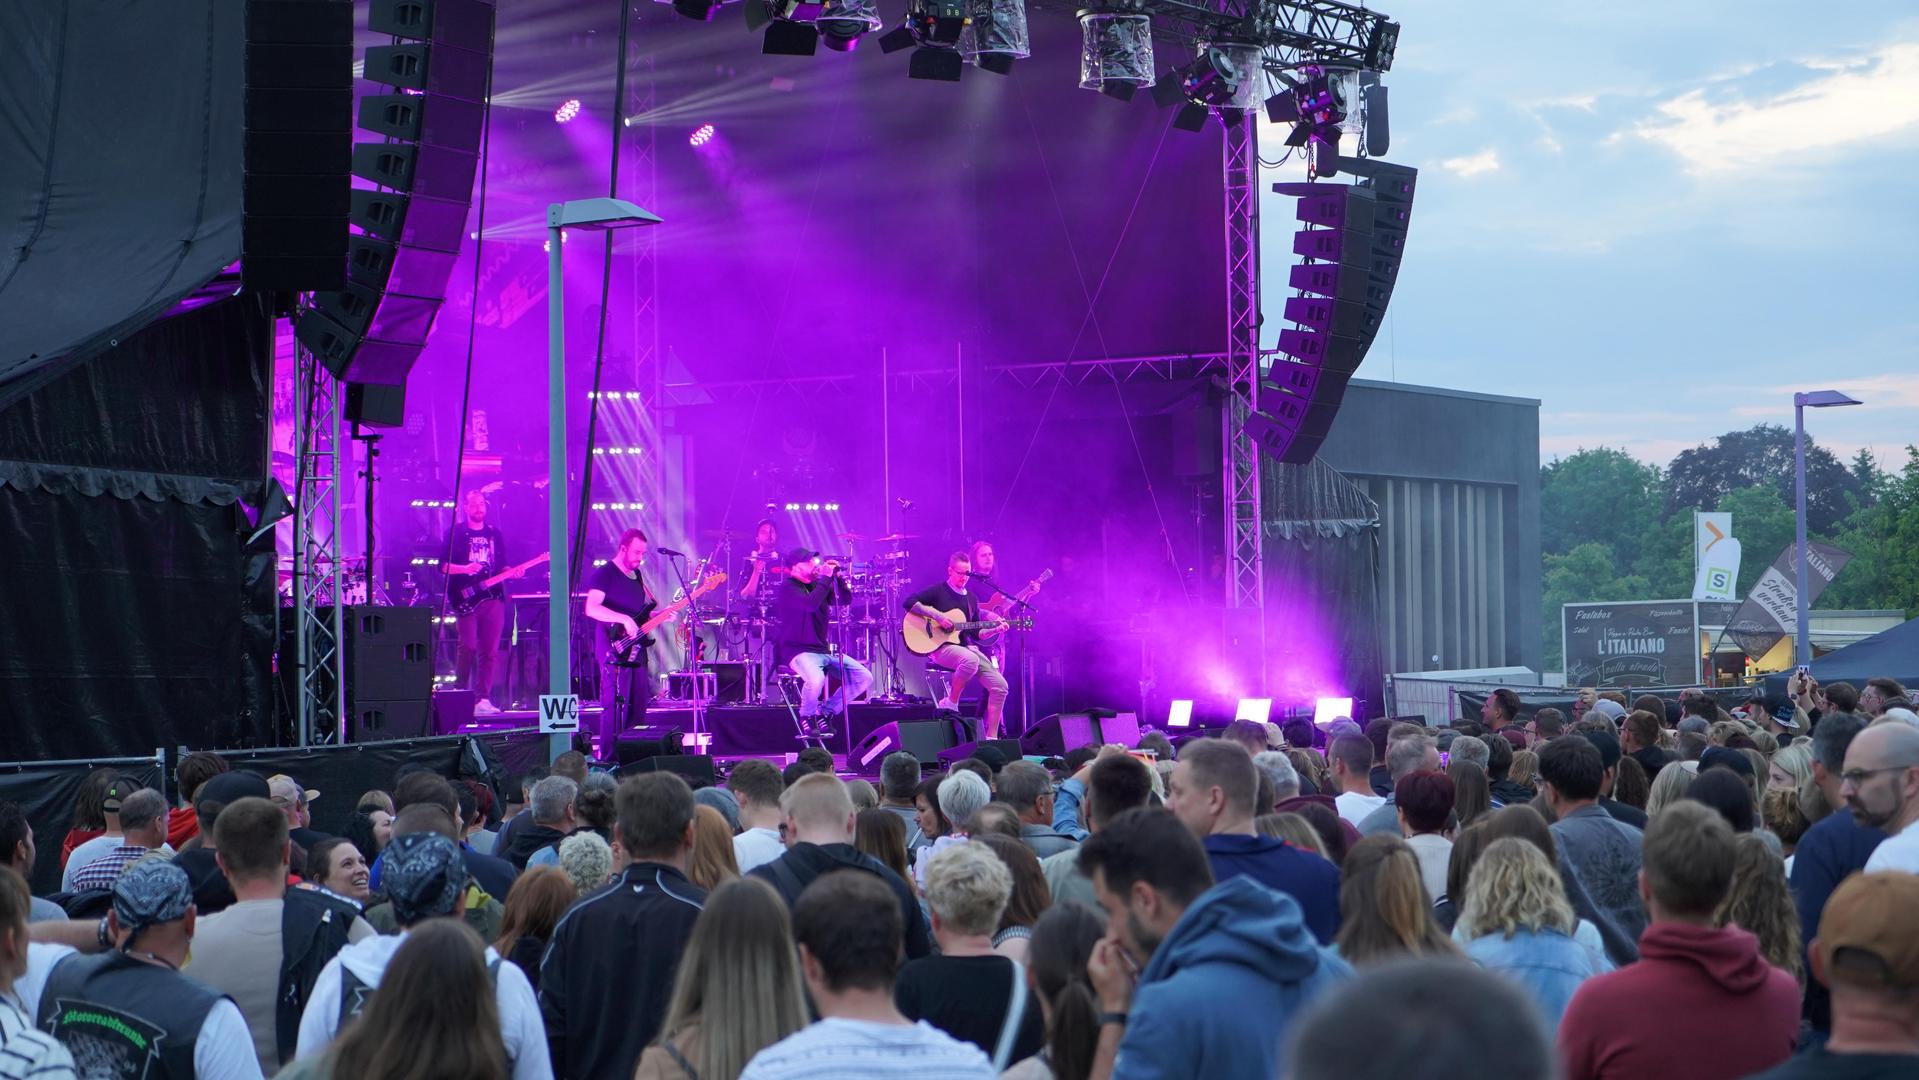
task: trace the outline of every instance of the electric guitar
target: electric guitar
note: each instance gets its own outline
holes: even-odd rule
[[[511,567],[495,575],[449,590],[448,605],[456,613],[463,616],[469,614],[482,603],[490,599],[503,598],[505,592],[500,587],[503,582],[521,576],[529,569],[549,561],[550,553],[542,553],[534,558]]]
[[[620,631],[609,623],[609,652],[614,663],[621,664],[634,664],[655,642],[649,634],[702,596],[716,588],[727,579],[727,572],[721,571],[709,575],[688,594],[662,607],[649,606],[638,615],[638,632],[631,635],[613,637]]]
[[[909,613],[903,619],[901,631],[905,646],[916,655],[929,655],[945,645],[959,643],[963,633],[993,629],[1031,629],[1031,618],[966,621],[963,610],[955,609],[941,613],[954,624],[951,630],[942,629],[938,622],[927,616]]]
[[[1015,602],[1022,603],[1029,600],[1039,591],[1042,584],[1052,579],[1054,571],[1050,568],[1043,571],[1034,579],[1014,594],[1009,600],[1002,594],[997,594],[982,608],[1002,612],[1012,607]]]

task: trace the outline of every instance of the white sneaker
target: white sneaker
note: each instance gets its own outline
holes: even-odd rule
[[[475,703],[473,711],[475,715],[498,715],[502,710],[496,706],[487,699],[482,699]]]
[[[958,712],[958,707],[957,702],[949,699],[941,699],[935,702],[936,709],[942,711],[951,711]]]

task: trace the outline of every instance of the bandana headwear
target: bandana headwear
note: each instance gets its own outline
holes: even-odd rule
[[[391,901],[396,919],[404,927],[425,918],[450,915],[456,913],[467,874],[458,846],[445,836],[428,832],[395,837],[382,854],[382,885]]]
[[[112,907],[120,928],[129,933],[126,944],[129,948],[143,929],[183,918],[193,904],[193,890],[187,874],[177,866],[165,861],[151,860],[134,864],[125,870],[117,880],[113,889]]]

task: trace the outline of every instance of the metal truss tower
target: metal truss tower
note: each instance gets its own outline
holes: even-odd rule
[[[1260,308],[1259,286],[1258,153],[1255,119],[1250,114],[1224,127],[1224,193],[1227,288],[1226,396],[1222,421],[1222,472],[1228,607],[1258,610],[1264,605],[1259,451],[1244,429],[1247,415],[1258,408]]]
[[[297,701],[294,706],[298,746],[344,741],[345,715],[343,570],[341,549],[343,388],[312,352],[298,347],[297,399],[294,414],[294,442],[298,452],[292,553]]]

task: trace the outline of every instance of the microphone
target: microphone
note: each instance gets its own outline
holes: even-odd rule
[[[977,579],[987,579],[989,575],[976,571],[970,571],[966,572],[966,577]]]
[[[659,554],[670,557],[679,558],[687,557],[682,552],[662,547],[655,549]]]
[[[910,511],[915,509],[915,503],[911,500],[903,497],[896,500],[896,501],[902,511]]]

